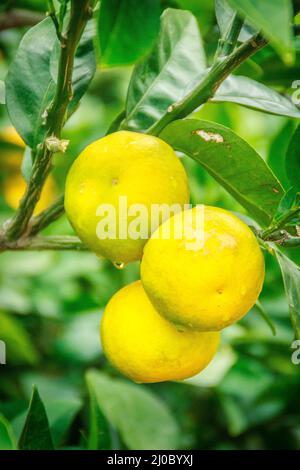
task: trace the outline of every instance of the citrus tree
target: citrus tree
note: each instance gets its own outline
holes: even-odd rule
[[[206,7],[193,1],[162,2],[158,0],[72,0],[48,1],[45,15],[44,2],[27,1],[4,2],[0,29],[5,30],[15,26],[28,26],[11,60],[5,80],[0,82],[1,104],[6,107],[11,122],[26,146],[22,162],[22,173],[27,183],[22,197],[13,215],[3,222],[0,235],[0,252],[13,251],[73,250],[88,251],[88,245],[80,233],[54,235],[42,234],[64,215],[66,205],[68,215],[78,202],[65,203],[63,193],[37,213],[36,208],[55,170],[67,156],[74,142],[68,136],[68,125],[76,116],[81,101],[93,86],[96,70],[133,66],[127,88],[124,107],[117,115],[111,116],[107,112],[106,136],[122,131],[156,137],[175,150],[193,160],[234,198],[243,221],[243,238],[256,235],[255,248],[248,259],[249,264],[254,261],[258,244],[266,254],[268,264],[278,263],[281,271],[295,339],[300,340],[300,270],[293,253],[300,245],[299,221],[300,217],[300,133],[295,124],[300,117],[297,76],[299,56],[299,25],[297,19],[300,5],[298,1],[280,0],[276,1],[220,0],[208,2]],[[178,430],[173,418],[163,404],[147,391],[129,383],[115,380],[95,370],[87,372],[86,381],[90,399],[89,433],[81,446],[89,448],[115,448],[111,422],[121,436],[123,445],[128,448],[173,448],[177,446]],[[202,118],[202,107],[211,103],[216,107],[228,101],[261,112],[290,118],[289,142],[280,161],[266,162],[254,148],[228,126]],[[18,447],[22,449],[53,448],[58,445],[63,432],[82,405],[78,399],[68,400],[51,412],[61,424],[49,426],[48,417],[38,391],[34,388],[28,412],[20,418]],[[0,443],[3,447],[16,448],[15,435],[4,415],[0,420]],[[260,259],[258,254],[248,284],[258,274],[262,278]],[[272,329],[273,324],[258,301],[255,307]],[[162,431],[153,436],[157,417],[163,422]],[[145,415],[141,426],[132,431],[139,418],[139,413]],[[71,200],[75,186],[67,186],[67,199]],[[45,430],[41,439],[39,428],[42,424]],[[256,292],[247,311],[256,300]],[[177,247],[170,256],[176,258]],[[252,123],[242,122],[246,128]],[[129,419],[124,422],[124,411]],[[275,71],[272,61],[278,65]]]

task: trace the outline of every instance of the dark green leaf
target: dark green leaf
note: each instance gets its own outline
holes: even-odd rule
[[[257,221],[263,224],[268,224],[272,218],[282,196],[283,192],[279,182],[266,164],[253,148],[231,130],[219,124],[192,119],[175,121],[166,127],[160,135],[162,139],[169,143],[173,148],[190,156],[199,163],[242,205],[250,212]]]
[[[19,450],[53,450],[54,448],[47,415],[45,409],[43,402],[42,402],[36,387],[34,387],[27,415],[22,433],[19,440]]]
[[[296,338],[300,340],[300,267],[278,250],[276,250],[276,256],[280,266],[283,278],[286,293],[289,305],[291,319],[292,323],[295,333]]]
[[[0,416],[0,450],[15,450],[16,448],[14,435],[9,422],[1,415]]]
[[[92,386],[89,380],[87,383],[89,391],[90,403],[89,424],[88,450],[107,450],[116,449],[116,434],[107,419],[106,419],[98,405],[96,398],[95,393]]]
[[[166,9],[161,18],[161,27],[158,40],[150,56],[141,63],[137,64],[133,72],[128,92],[126,110],[126,118],[122,127],[134,130],[146,131],[159,119],[166,114],[170,105],[184,97],[192,79],[205,71],[206,61],[201,38],[197,22],[193,15],[187,11]]]
[[[279,220],[291,210],[297,198],[297,192],[295,188],[290,188],[283,196],[279,204],[276,212],[274,216],[273,221],[275,222]]]
[[[59,446],[62,442],[62,441],[70,427],[76,415],[82,406],[82,402],[77,398],[70,397],[67,399],[44,399],[44,403],[49,421],[49,427],[53,441],[55,446]],[[21,435],[23,424],[26,418],[26,411],[17,416],[12,423],[14,431],[17,436]]]
[[[290,188],[291,184],[288,179],[286,172],[285,161],[286,163],[286,154],[289,143],[295,129],[296,122],[292,120],[287,120],[275,136],[271,143],[268,154],[267,162],[276,176],[277,176],[280,181],[285,189]]]
[[[291,184],[300,190],[300,132],[300,126],[298,126],[289,144],[286,156],[286,171]]]
[[[119,432],[126,446],[130,449],[175,449],[178,445],[178,428],[176,422],[166,406],[163,402],[141,385],[126,382],[123,380],[112,379],[103,373],[95,371],[90,371],[87,375],[87,380],[89,388],[93,390],[99,407],[104,415]]]
[[[266,36],[281,55],[288,60],[291,60],[292,40],[293,37],[292,32],[292,6],[290,0],[228,0],[228,2],[232,8],[236,10],[244,17],[246,17],[249,22],[254,28],[261,29]],[[286,54],[288,50],[288,56]]]
[[[289,98],[281,95],[274,90],[256,81],[244,76],[230,75],[221,85],[214,96],[210,101],[217,102],[231,102],[276,115],[281,115],[300,119],[300,110],[292,102]]]
[[[0,80],[0,104],[5,104],[5,82],[2,80]]]
[[[56,40],[56,35],[52,20],[47,18],[29,30],[24,36],[20,44],[17,54],[10,67],[8,73],[6,80],[6,101],[8,110],[12,123],[28,146],[33,147],[41,140],[45,130],[41,125],[43,121],[43,115],[46,109],[54,95],[55,86],[50,73],[50,59]]]
[[[98,22],[98,36],[101,55],[101,61],[103,65],[112,66],[131,64],[148,52],[152,45],[158,32],[159,26],[160,3],[159,0],[101,0]]]
[[[59,399],[59,396],[57,399],[45,400],[45,405],[48,417],[49,417],[49,425],[53,439],[55,445],[59,445],[69,428],[76,415],[80,409],[82,405],[81,400],[73,398],[65,399]]]

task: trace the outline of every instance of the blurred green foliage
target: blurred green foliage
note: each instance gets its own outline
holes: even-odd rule
[[[291,360],[293,335],[279,267],[272,255],[266,254],[266,280],[260,301],[277,329],[274,337],[256,308],[242,321],[223,332],[223,344],[216,358],[202,374],[182,383],[167,383],[148,385],[135,385],[123,378],[111,367],[101,352],[99,333],[101,313],[110,297],[121,287],[138,278],[138,265],[134,264],[119,272],[108,261],[97,259],[92,253],[58,252],[0,254],[0,338],[7,344],[7,364],[0,367],[0,448],[15,448],[18,438],[23,448],[31,447],[22,431],[33,385],[37,386],[43,405],[35,391],[31,403],[31,414],[35,407],[45,407],[55,447],[64,448],[131,448],[160,447],[196,449],[300,449],[300,365],[293,365]],[[123,109],[131,68],[98,69],[87,94],[65,128],[63,137],[71,140],[66,155],[56,157],[54,175],[58,188],[63,191],[65,176],[73,160],[88,143],[102,136],[115,116]],[[196,114],[201,119],[211,120],[229,127],[254,147],[269,163],[282,182],[287,184],[283,158],[295,125],[291,119],[261,113],[228,103],[204,105]],[[238,203],[195,162],[183,157],[189,176],[193,203],[205,203],[244,213]],[[244,65],[265,83],[275,83],[279,90],[291,91],[292,79],[300,69],[300,47],[294,65],[286,68],[269,46]],[[213,2],[204,2],[176,0],[163,2],[164,6],[189,8],[197,16],[204,35],[206,51],[209,57],[216,46],[218,33],[213,12]],[[3,183],[7,169],[7,155],[23,151],[3,138],[5,128],[11,124],[3,106],[0,110],[0,129],[2,137],[0,144],[0,224],[13,214],[3,194]],[[4,79],[9,65],[26,28],[6,30],[0,33],[0,79]],[[46,230],[47,234],[73,234],[72,229],[64,216]],[[23,8],[43,10],[45,2],[26,0],[14,3]],[[299,251],[286,250],[295,262],[300,262]]]

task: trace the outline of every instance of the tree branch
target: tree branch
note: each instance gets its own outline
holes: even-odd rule
[[[184,118],[200,106],[212,98],[220,85],[230,74],[230,73],[244,61],[267,44],[267,40],[260,35],[256,35],[244,43],[228,56],[222,60],[215,62],[207,74],[200,82],[197,87],[192,90],[191,93],[179,102],[170,106],[167,114],[166,114],[156,123],[149,129],[148,133],[154,135],[158,135],[163,129],[167,125],[176,119]]]
[[[72,0],[70,18],[64,42],[61,46],[56,93],[49,110],[47,110],[47,117],[46,122],[47,130],[45,139],[37,148],[31,176],[26,192],[15,215],[6,231],[5,236],[7,240],[12,241],[16,240],[26,233],[28,224],[40,195],[46,179],[51,169],[51,163],[53,154],[58,151],[60,137],[63,126],[65,122],[67,109],[72,97],[72,77],[75,51],[90,14],[89,4],[91,0]],[[53,139],[57,139],[57,144],[56,148],[52,145]]]
[[[263,240],[267,242],[271,242],[283,247],[290,247],[288,248],[300,247],[300,237],[291,235],[290,233],[285,230],[278,230],[273,232],[269,235],[268,236],[263,238]]]
[[[48,14],[51,18],[53,22],[56,32],[56,34],[60,42],[63,43],[65,38],[63,36],[61,30],[61,25],[57,16],[56,13],[54,5],[53,0],[48,0]]]
[[[19,251],[24,250],[28,251],[61,250],[68,250],[87,251],[87,249],[82,243],[78,237],[74,236],[50,236],[48,237],[40,237],[28,238],[22,239],[22,243],[20,241],[3,244],[0,247],[0,251],[10,250],[13,251]]]
[[[287,224],[293,219],[300,214],[300,207],[295,207],[290,210],[277,220],[275,224],[271,224],[271,226],[266,229],[262,231],[260,235],[262,239],[267,240],[272,239],[274,236],[275,233],[275,239],[278,234],[280,235],[280,231],[280,229],[284,229]],[[284,233],[281,234],[282,236]],[[278,237],[281,238],[283,237]]]
[[[240,18],[237,12],[233,17],[232,21],[227,30],[223,36],[219,41],[217,50],[216,55],[216,60],[220,59],[220,58],[228,56],[234,49],[238,40],[239,35],[241,30],[244,23],[244,20]]]

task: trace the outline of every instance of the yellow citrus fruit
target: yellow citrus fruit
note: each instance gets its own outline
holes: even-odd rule
[[[264,261],[257,239],[247,225],[230,212],[219,208],[204,206],[200,206],[175,215],[159,227],[145,246],[141,269],[141,279],[146,292],[157,311],[167,319],[182,327],[205,331],[219,330],[242,318],[255,303],[262,288],[264,276]],[[196,221],[199,214],[203,216],[203,226],[197,229]],[[197,235],[200,244],[193,242],[193,233]],[[182,218],[189,214],[188,221]],[[185,228],[180,231],[180,226]]]
[[[5,179],[3,185],[3,191],[4,197],[8,205],[14,209],[18,207],[19,203],[25,192],[26,188],[26,181],[20,173],[14,172],[8,175]],[[57,195],[56,187],[53,179],[50,175],[46,181],[39,201],[35,209],[34,214],[37,214],[48,207],[52,203],[53,203]]]
[[[170,380],[181,380],[192,376],[198,373],[206,367],[216,353],[220,336],[219,332],[212,332],[180,331],[171,323],[158,314],[147,297],[140,281],[137,281],[123,288],[114,295],[106,307],[101,324],[101,334],[103,349],[112,364],[125,375],[137,382],[142,383],[158,382]]]
[[[186,173],[180,161],[171,147],[160,139],[155,137],[128,131],[119,131],[94,142],[83,151],[73,164],[67,178],[65,196],[65,208],[70,221],[78,235],[87,246],[98,255],[103,256],[116,263],[126,263],[140,259],[142,255],[143,247],[151,233],[151,204],[180,204],[181,207],[190,200]],[[127,226],[125,219],[127,212],[124,207],[120,205],[120,197],[125,198],[128,208],[137,204],[142,205],[146,211],[141,220],[141,225],[145,227],[144,222],[149,222],[146,229],[141,230],[142,236],[136,239],[129,235],[131,221],[135,219],[136,215],[129,214]],[[112,212],[112,219],[116,220],[116,232],[103,237],[104,231],[99,228],[99,208],[107,205],[115,210],[116,218]],[[126,224],[127,230],[120,235],[120,226]]]

